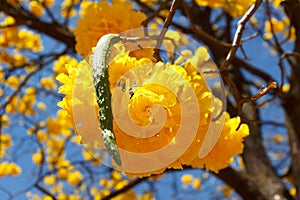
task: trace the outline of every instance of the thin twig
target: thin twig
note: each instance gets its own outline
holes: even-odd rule
[[[34,185],[34,186],[43,193],[51,197],[53,199],[51,200],[56,200],[57,198],[52,194],[44,188],[37,184]]]
[[[284,84],[284,71],[283,62],[285,59],[289,59],[288,58],[293,56],[294,57],[298,57],[300,60],[300,54],[296,52],[287,52],[285,53],[284,53],[280,56],[278,64],[279,68],[280,66],[281,74],[281,80],[280,91],[282,91],[282,88]]]
[[[142,22],[141,24],[144,28],[144,32],[147,37],[148,35],[148,31],[147,27],[150,21],[152,20],[159,15],[160,12],[168,7],[170,0],[165,1],[163,4],[160,5],[158,9],[153,12],[152,13],[152,14],[143,21]]]
[[[209,40],[214,42],[214,43],[224,47],[230,48],[232,45],[228,43],[224,42],[218,40],[201,29],[196,28],[193,18],[190,13],[190,9],[189,8],[185,3],[186,2],[182,2],[182,6],[183,10],[187,17],[189,21],[192,31],[196,34],[200,35]]]
[[[254,120],[245,119],[242,114],[242,108],[245,103],[249,102],[253,102],[257,100],[268,93],[271,90],[273,90],[277,88],[277,83],[275,82],[270,82],[266,87],[261,89],[254,95],[250,97],[240,99],[238,102],[238,112],[240,117],[241,115],[241,121],[236,130],[238,130],[242,124],[249,122],[250,122],[252,123],[256,121]]]
[[[159,54],[160,54],[160,48],[164,39],[166,33],[168,29],[172,22],[172,20],[174,16],[178,5],[180,0],[173,0],[170,10],[169,14],[166,19],[164,23],[163,29],[158,37],[157,43],[155,47],[153,57],[158,61],[162,61],[162,60]]]

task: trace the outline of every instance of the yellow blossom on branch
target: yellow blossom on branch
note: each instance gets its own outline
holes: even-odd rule
[[[36,1],[30,1],[29,6],[30,12],[36,16],[39,17],[43,15],[44,10],[43,6],[40,2]]]
[[[7,149],[7,148],[11,147],[12,143],[11,136],[8,134],[1,134],[0,137],[0,145],[2,149],[1,150]],[[1,159],[1,155],[0,157]]]
[[[210,124],[211,114],[213,109],[212,104],[213,97],[204,79],[193,65],[201,62],[207,60],[207,53],[203,48],[199,48],[195,53],[196,58],[192,57],[184,62],[182,66],[161,63],[161,62],[154,64],[154,71],[150,73],[150,77],[139,80],[143,85],[133,89],[133,94],[128,103],[117,104],[116,110],[120,111],[127,106],[132,122],[140,126],[145,126],[151,122],[150,108],[156,104],[162,105],[166,112],[166,122],[161,130],[156,134],[150,137],[144,138],[134,137],[126,133],[114,122],[114,129],[118,146],[127,151],[137,153],[143,153],[152,152],[160,149],[170,143],[176,143],[176,134],[180,126],[181,112],[179,103],[176,96],[167,88],[162,85],[151,83],[153,74],[153,80],[164,80],[165,83],[169,82],[175,84],[182,85],[181,81],[178,77],[188,82],[195,92],[200,109],[199,118],[199,126],[196,135],[188,149],[175,161],[160,169],[145,173],[133,173],[139,176],[145,176],[162,173],[165,169],[169,168],[182,169],[182,165],[190,165],[196,168],[204,168],[216,172],[228,166],[232,161],[234,156],[240,154],[243,149],[243,138],[250,134],[247,125],[242,125],[238,131],[235,130],[240,122],[239,118],[230,118],[228,113],[225,118],[225,124],[221,136],[210,153],[203,158],[199,158],[199,151]],[[61,74],[56,78],[64,84],[58,90],[66,95],[59,105],[68,112],[71,116],[74,115],[72,105],[83,104],[85,108],[89,103],[83,103],[85,98],[94,91],[91,73],[91,67],[85,59],[78,66],[74,67],[67,65],[67,70],[70,75]],[[144,66],[145,70],[153,65],[151,58],[141,58],[131,57],[128,51],[119,55],[110,63],[109,72],[109,76],[112,92],[119,83],[118,80],[126,73],[140,66]],[[96,119],[83,119],[87,122],[95,123],[95,127],[100,127]],[[91,101],[89,106],[94,107],[94,113],[97,109],[96,101]],[[118,112],[118,116],[114,116],[115,120],[119,118],[122,119],[123,112]],[[74,95],[74,89],[83,96],[82,99],[78,99],[76,92]],[[178,94],[186,92],[178,90]],[[86,131],[91,130],[90,125]],[[74,83],[79,83],[76,87]]]
[[[40,151],[38,151],[32,155],[32,160],[35,164],[40,165],[42,164],[44,158],[42,157],[44,156],[43,152],[39,150]]]
[[[69,184],[74,186],[78,185],[83,178],[82,174],[78,171],[73,171],[75,172],[70,172],[68,175],[68,176],[67,180]]]
[[[269,40],[273,38],[273,34],[281,34],[291,41],[294,41],[296,38],[295,32],[295,28],[292,26],[290,26],[290,22],[289,18],[284,18],[280,20],[279,20],[275,18],[270,18],[272,19],[265,22],[265,31],[264,36],[263,34],[264,39]]]
[[[53,185],[56,181],[56,177],[53,175],[47,175],[46,177],[45,175],[44,182],[46,185]]]
[[[112,1],[112,5],[105,1],[101,1],[100,3],[96,3],[84,4],[85,5],[82,9],[83,16],[78,21],[78,25],[74,32],[77,43],[76,44],[76,51],[81,54],[84,58],[92,51],[92,47],[96,46],[97,42],[101,36],[110,33],[119,33],[125,31],[129,29],[137,28],[141,26],[141,22],[146,18],[145,14],[141,12],[137,12],[133,10],[133,6],[131,3],[122,1]]]

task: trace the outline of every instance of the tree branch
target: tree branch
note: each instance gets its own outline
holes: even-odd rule
[[[25,25],[35,30],[45,34],[65,44],[68,48],[73,49],[74,53],[75,51],[75,38],[73,34],[67,27],[57,23],[55,21],[51,23],[44,22],[34,16],[28,11],[26,10],[22,7],[21,6],[17,8],[10,4],[6,1],[1,0],[0,3],[0,11],[2,11],[8,15],[14,17],[18,25]]]
[[[238,22],[238,26],[233,40],[232,46],[223,64],[220,69],[221,69],[221,71],[227,70],[228,67],[235,55],[240,45],[243,33],[244,32],[246,23],[248,22],[258,8],[262,2],[262,0],[257,0],[249,9],[244,15]]]
[[[102,198],[102,200],[108,200],[113,198],[114,197],[115,197],[120,194],[125,192],[139,184],[148,179],[148,177],[144,177],[142,178],[138,178],[135,180],[131,182],[122,188],[111,193],[105,197]]]

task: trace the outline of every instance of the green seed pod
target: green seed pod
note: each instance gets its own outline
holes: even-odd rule
[[[109,153],[118,165],[121,165],[121,160],[118,148],[116,143],[116,139],[113,130],[113,118],[111,102],[111,95],[108,69],[109,65],[109,61],[111,54],[111,50],[114,44],[115,44],[121,40],[120,36],[117,34],[109,34],[102,36],[98,42],[94,52],[92,65],[94,85],[96,92],[97,99],[97,103],[99,107],[99,111],[98,115],[100,122],[100,127],[102,130],[102,134],[105,145]]]

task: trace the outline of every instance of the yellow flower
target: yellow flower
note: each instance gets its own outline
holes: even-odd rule
[[[74,32],[77,43],[76,44],[76,51],[85,57],[92,51],[92,47],[96,46],[97,42],[101,36],[110,33],[119,33],[131,29],[140,27],[142,21],[147,17],[144,13],[133,11],[132,3],[121,1],[113,1],[112,5],[105,1],[101,1],[100,3],[92,3],[89,5],[83,7],[84,11],[82,11],[83,16],[78,21],[78,25]]]
[[[45,6],[49,7],[53,6],[54,2],[54,0],[40,0],[42,4],[43,3]]]
[[[79,184],[82,179],[83,178],[81,173],[79,171],[75,171],[70,173],[69,172],[67,180],[69,184],[75,186]]]
[[[46,108],[46,104],[43,102],[39,102],[37,105],[37,107],[41,110],[45,110]]]
[[[244,147],[243,143],[243,138],[249,135],[249,130],[248,126],[243,123],[237,132],[236,129],[241,121],[239,117],[229,119],[231,118],[227,113],[224,126],[221,134],[216,144],[212,150],[211,150],[207,156],[201,159],[197,158],[191,162],[192,167],[197,167],[201,168],[205,167],[208,170],[218,173],[219,170],[224,168],[228,166],[232,161],[232,157],[241,153],[242,153]]]
[[[119,181],[123,178],[122,177],[121,173],[117,171],[113,171],[112,173],[112,177],[115,181]]]
[[[7,115],[3,114],[4,115],[0,116],[0,121],[3,127],[6,127],[10,125],[10,120]]]
[[[282,91],[286,93],[289,92],[291,87],[290,84],[284,84],[282,88]]]
[[[45,88],[46,89],[54,89],[52,90],[56,89],[56,83],[54,81],[53,77],[43,77],[40,81],[41,86]]]
[[[79,0],[64,0],[61,5],[61,15],[64,17],[73,17],[77,15],[77,11],[73,8],[79,3]]]
[[[144,173],[127,173],[140,176],[148,176],[152,174],[159,174],[168,168],[182,169],[182,165],[190,165],[196,168],[205,168],[212,171],[217,172],[221,169],[227,167],[235,156],[241,153],[243,149],[243,138],[250,134],[247,125],[242,125],[237,132],[236,128],[241,121],[238,117],[230,119],[229,115],[226,113],[224,127],[220,137],[211,151],[203,158],[199,158],[199,152],[209,127],[213,110],[219,107],[213,107],[212,102],[218,102],[221,100],[214,98],[207,85],[204,79],[194,66],[208,59],[208,54],[205,48],[199,48],[195,53],[195,57],[189,57],[181,66],[161,63],[153,64],[150,58],[141,58],[131,57],[128,52],[119,55],[110,63],[109,70],[109,78],[113,95],[119,95],[120,87],[120,82],[126,85],[121,89],[129,92],[128,83],[123,83],[121,77],[130,71],[132,76],[136,76],[137,87],[131,88],[133,95],[125,101],[123,97],[117,98],[119,102],[114,104],[114,109],[118,111],[114,117],[114,131],[118,146],[128,152],[141,153],[146,153],[155,151],[160,149],[168,144],[177,144],[176,137],[178,131],[181,126],[182,116],[181,104],[178,97],[185,96],[190,97],[187,88],[181,86],[188,84],[195,96],[196,100],[196,108],[199,107],[199,113],[193,108],[189,110],[189,114],[196,113],[199,117],[198,127],[189,147],[174,161],[163,168]],[[84,98],[80,99],[77,95],[73,95],[74,83],[81,83],[75,86],[80,94],[86,97],[89,95],[93,98],[94,88],[91,73],[91,68],[85,59],[76,67],[71,67],[67,66],[67,75],[63,73],[56,78],[64,84],[58,90],[66,95],[60,105],[62,108],[72,115],[73,110],[65,105],[79,104],[84,102]],[[155,118],[156,108],[157,103],[161,106],[165,112],[165,122],[159,130],[152,135],[145,135],[149,137],[139,137],[148,132],[142,132],[134,133],[139,135],[131,135],[120,128],[120,124],[116,123],[116,119],[124,119],[129,113],[131,122],[138,126],[145,127],[151,123],[153,119],[157,120],[161,118]],[[95,101],[92,101],[87,104],[83,104],[91,106],[98,109]],[[95,122],[96,127],[99,127],[97,119],[89,119],[88,122]],[[146,73],[142,75],[135,75],[136,70],[140,70]],[[195,182],[195,188],[199,187],[200,183]],[[189,52],[182,55],[189,55]],[[127,159],[123,159],[125,164]],[[162,117],[158,114],[156,117]],[[83,70],[85,73],[79,72]],[[219,104],[213,106],[220,106]]]
[[[40,142],[42,142],[46,140],[47,138],[47,134],[43,131],[39,130],[37,133],[37,140]]]
[[[227,185],[223,188],[222,192],[224,197],[226,198],[230,198],[232,190],[233,189],[229,186]]]
[[[194,178],[192,174],[184,174],[183,176],[182,174],[181,181],[182,183],[186,185],[187,185],[191,184]]]
[[[53,185],[55,183],[56,179],[57,178],[53,175],[47,175],[46,177],[45,175],[44,182],[46,185]]]
[[[27,49],[31,50],[36,53],[42,50],[43,48],[40,36],[39,34],[36,34],[32,32],[25,29],[21,29],[18,33],[18,40],[16,46],[17,44],[17,49]],[[34,2],[36,1],[31,1]]]
[[[30,88],[27,88],[24,95],[20,100],[17,105],[17,110],[25,115],[34,115],[36,112],[33,108],[34,103],[35,105],[36,99],[36,88],[32,87],[28,87]]]
[[[111,86],[111,88],[114,88],[115,85],[121,77],[122,76],[131,69],[136,67],[145,65],[152,64],[152,62],[150,58],[145,58],[137,59],[139,58],[129,56],[130,52],[126,52],[125,54],[121,54],[114,59],[110,64],[109,69],[109,79]],[[137,56],[136,51],[133,52],[134,56]]]
[[[43,158],[43,153],[40,151],[36,152],[36,153],[32,155],[32,160],[35,164],[40,165],[42,164]]]
[[[10,135],[6,134],[1,134],[0,137],[0,142],[1,148],[9,148],[12,144],[11,138]]]
[[[292,187],[289,191],[289,192],[294,198],[296,195],[296,193],[297,191],[295,187]]]
[[[199,189],[197,190],[201,189],[201,180],[199,178],[195,178],[197,179],[194,179],[192,184],[194,189]]]
[[[57,197],[58,200],[61,200],[68,199],[68,197],[65,193],[61,192],[63,193],[60,193]]]
[[[9,86],[15,89],[17,89],[20,83],[20,81],[18,77],[16,76],[12,76],[8,77],[8,78],[6,82]]]
[[[183,34],[179,34],[178,32],[172,30],[168,30],[166,33],[166,38],[170,38],[169,39],[165,39],[163,43],[168,54],[169,58],[171,58],[173,56],[172,53],[178,46],[184,46],[188,44],[188,40]],[[170,40],[171,39],[173,40]]]
[[[294,27],[290,27],[290,23],[289,18],[284,18],[280,20],[275,19],[277,18],[273,18],[269,21],[266,21],[265,24],[265,31],[264,38],[267,40],[271,39],[273,36],[273,34],[282,34],[290,40],[292,41],[295,40],[295,31]],[[273,27],[273,31],[272,33],[272,29]]]
[[[34,15],[38,17],[42,15],[43,13],[43,8],[42,4],[37,1],[30,1],[29,6],[30,10]]]
[[[58,177],[61,179],[66,179],[68,177],[69,173],[67,169],[65,168],[59,168],[58,171]]]
[[[127,185],[128,185],[128,181],[126,180],[120,180],[114,185],[114,189],[117,190],[119,190]]]
[[[67,68],[64,66],[67,64],[73,67],[76,67],[78,64],[77,60],[74,58],[72,58],[66,55],[62,55],[64,56],[60,56],[58,60],[54,62],[53,70],[56,76],[61,73],[69,74],[68,73]]]
[[[57,113],[57,118],[48,118],[46,122],[47,130],[49,134],[57,135],[58,134],[65,135],[63,136],[69,137],[72,133],[70,129],[73,128],[73,122],[71,116],[64,110],[59,110]]]
[[[20,174],[21,173],[21,169],[16,163],[10,162],[4,162],[0,163],[0,178],[4,176],[8,176],[11,175],[15,176]]]
[[[150,192],[144,192],[143,194],[138,196],[138,200],[155,200],[155,198],[154,198],[152,193]]]
[[[277,134],[273,137],[273,141],[276,143],[282,143],[284,139],[284,137],[282,135],[278,134]]]
[[[92,154],[90,153],[85,149],[83,149],[82,152],[83,156],[85,160],[89,161],[94,159]]]
[[[243,15],[247,10],[249,6],[255,2],[255,0],[234,0],[230,1],[226,0],[196,0],[196,3],[200,6],[207,6],[213,8],[223,8],[233,17],[239,17]]]
[[[273,4],[273,5],[275,8],[279,8],[280,6],[280,2],[281,4],[282,0],[272,0]]]

